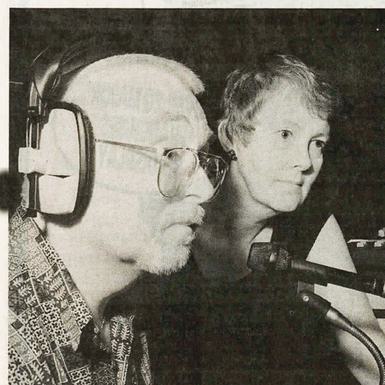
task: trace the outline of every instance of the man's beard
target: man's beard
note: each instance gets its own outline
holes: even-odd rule
[[[190,254],[191,245],[180,244],[176,245],[173,243],[168,242],[160,247],[148,248],[146,252],[142,255],[138,261],[138,267],[143,271],[158,275],[163,274],[167,275],[177,271],[184,267],[188,261]],[[166,241],[164,238],[163,243]]]
[[[179,270],[187,264],[190,254],[191,244],[195,236],[195,228],[203,223],[204,211],[199,205],[192,212],[183,207],[182,211],[176,208],[172,211],[169,211],[162,221],[160,221],[158,227],[153,230],[153,234],[158,234],[148,241],[145,249],[136,261],[138,269],[155,274],[170,274]],[[186,224],[192,222],[191,226]]]

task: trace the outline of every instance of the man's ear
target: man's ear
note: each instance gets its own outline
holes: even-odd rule
[[[229,138],[228,133],[226,127],[226,123],[225,121],[221,121],[218,127],[218,138],[221,145],[226,152],[228,152],[233,149],[233,144],[231,139]]]

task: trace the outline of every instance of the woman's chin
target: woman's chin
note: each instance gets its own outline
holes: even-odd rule
[[[289,213],[294,211],[300,207],[302,203],[303,202],[298,199],[283,199],[278,202],[277,202],[270,206],[278,213]]]

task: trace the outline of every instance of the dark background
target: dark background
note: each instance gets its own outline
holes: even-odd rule
[[[121,42],[130,52],[149,53],[174,59],[184,63],[198,74],[206,85],[206,91],[201,100],[211,126],[215,130],[216,121],[220,116],[220,99],[227,74],[239,66],[252,62],[263,52],[272,50],[296,55],[307,64],[327,73],[342,95],[344,103],[341,115],[333,125],[334,140],[327,153],[327,160],[321,175],[308,200],[298,215],[301,223],[313,213],[330,210],[335,213],[348,239],[354,237],[374,237],[379,228],[385,226],[385,16],[385,10],[287,10],[185,9],[181,10],[121,9],[10,9],[10,166],[12,185],[9,202],[11,209],[18,203],[18,178],[16,174],[17,146],[23,145],[26,107],[26,82],[28,78],[28,67],[35,56],[49,44],[66,45],[84,38],[103,34]]]

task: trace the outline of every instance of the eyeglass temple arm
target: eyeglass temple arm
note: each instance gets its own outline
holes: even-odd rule
[[[103,143],[121,146],[124,147],[131,148],[139,150],[144,150],[149,151],[154,153],[158,153],[159,151],[159,149],[152,147],[138,145],[120,142],[101,139],[99,139],[95,138],[95,142]]]

